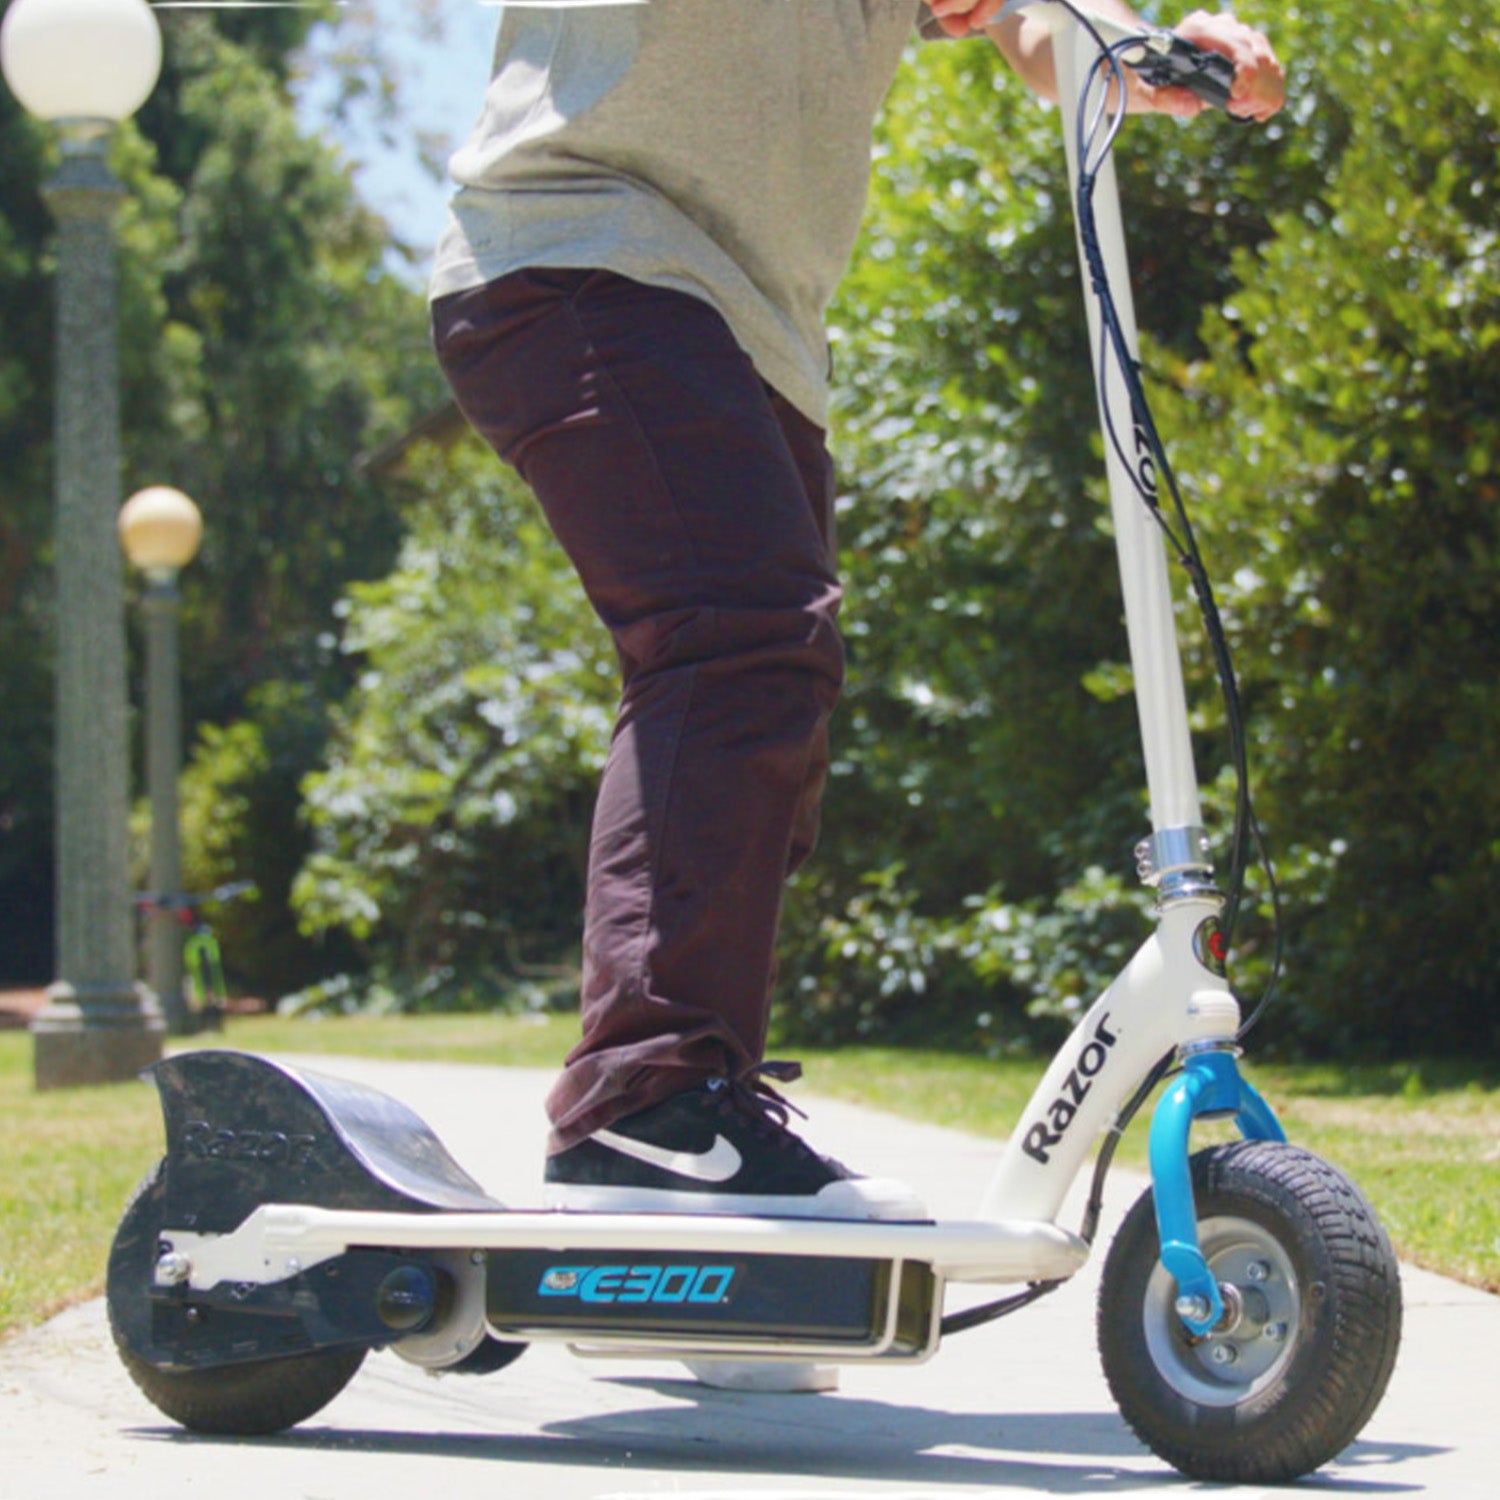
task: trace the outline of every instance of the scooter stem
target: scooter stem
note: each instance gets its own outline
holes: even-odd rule
[[[1223,974],[1218,918],[1224,899],[1211,883],[1212,865],[1206,853],[1164,539],[1140,491],[1156,492],[1150,444],[1137,429],[1124,377],[1112,353],[1095,365],[1106,465],[1149,795],[1152,836],[1139,850],[1142,877],[1159,889],[1158,927],[1065,1041],[1032,1097],[982,1202],[983,1216],[1053,1217],[1095,1141],[1157,1061],[1170,1053],[1197,1054],[1231,1047],[1240,1023],[1239,1008]],[[1076,130],[1079,101],[1100,61],[1096,41],[1061,4],[1039,3],[1027,8],[1050,22],[1072,201],[1081,177]],[[1137,339],[1116,177],[1108,152],[1092,170],[1095,232],[1129,360],[1137,359]],[[1077,237],[1093,348],[1100,348],[1102,316],[1081,231]],[[1197,1103],[1176,1113],[1177,1177],[1186,1180],[1186,1135]],[[1196,1254],[1190,1193],[1184,1190],[1181,1241]],[[1127,34],[1111,23],[1099,22],[1111,41]]]
[[[1155,493],[1154,467],[1142,434],[1136,431],[1128,396],[1116,361],[1106,360],[1098,388],[1102,429],[1107,433],[1112,423],[1124,446],[1136,456],[1134,476],[1114,444],[1105,439],[1105,459],[1154,835],[1199,829],[1201,813],[1189,728],[1188,711],[1175,627],[1166,551],[1161,533],[1138,492],[1138,480]],[[1075,203],[1080,172],[1075,129],[1078,102],[1099,60],[1095,43],[1063,7],[1047,4],[1034,7],[1051,21],[1059,98],[1071,194]],[[1132,361],[1137,358],[1137,335],[1116,177],[1111,156],[1097,170],[1093,199],[1098,239],[1118,315]],[[1100,348],[1100,307],[1089,289],[1090,275],[1079,239],[1091,347]]]

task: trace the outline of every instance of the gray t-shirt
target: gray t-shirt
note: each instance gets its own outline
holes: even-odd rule
[[[826,426],[829,379],[824,317],[856,239],[867,197],[872,125],[919,15],[921,0],[649,0],[639,4],[503,7],[493,75],[476,129],[450,162],[458,189],[436,257],[431,296],[465,290],[526,266],[599,268],[697,296],[717,307],[765,380],[818,424]]]

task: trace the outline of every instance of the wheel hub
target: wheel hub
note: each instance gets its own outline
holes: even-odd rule
[[[1146,1339],[1158,1370],[1179,1393],[1204,1405],[1225,1406],[1237,1404],[1271,1381],[1292,1353],[1301,1310],[1301,1292],[1290,1257],[1274,1236],[1262,1226],[1244,1218],[1221,1216],[1199,1222],[1200,1247],[1219,1286],[1225,1310],[1220,1322],[1205,1336],[1193,1336],[1176,1310],[1176,1282],[1160,1264],[1153,1270],[1143,1310]]]

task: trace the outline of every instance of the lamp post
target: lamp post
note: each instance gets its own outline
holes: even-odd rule
[[[147,726],[147,776],[151,823],[150,886],[157,893],[177,893],[181,888],[181,856],[178,785],[181,757],[178,572],[196,555],[203,534],[199,509],[188,496],[173,488],[156,486],[134,493],[119,513],[119,534],[126,556],[144,575],[143,611],[147,638],[146,722]],[[172,912],[154,908],[149,914],[148,981],[162,1008],[169,1034],[189,1035],[192,1020],[183,997],[183,940],[181,927]]]
[[[0,66],[22,106],[57,127],[61,166],[42,191],[56,223],[55,555],[56,559],[56,975],[46,1006],[33,1022],[35,1086],[45,1088],[126,1080],[161,1055],[162,1023],[154,1005],[136,986],[128,864],[126,704],[122,564],[113,532],[120,499],[119,393],[113,219],[124,192],[105,161],[113,128],[143,104],[160,74],[161,38],[155,15],[144,0],[13,0],[0,25]]]

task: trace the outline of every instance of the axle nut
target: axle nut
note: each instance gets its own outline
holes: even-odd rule
[[[157,1285],[164,1286],[179,1285],[189,1279],[191,1272],[191,1261],[186,1254],[172,1250],[168,1250],[159,1256],[155,1269],[155,1280]]]
[[[1177,1297],[1175,1304],[1175,1311],[1179,1317],[1188,1322],[1202,1323],[1210,1317],[1212,1309],[1208,1298],[1198,1294],[1187,1294]]]

